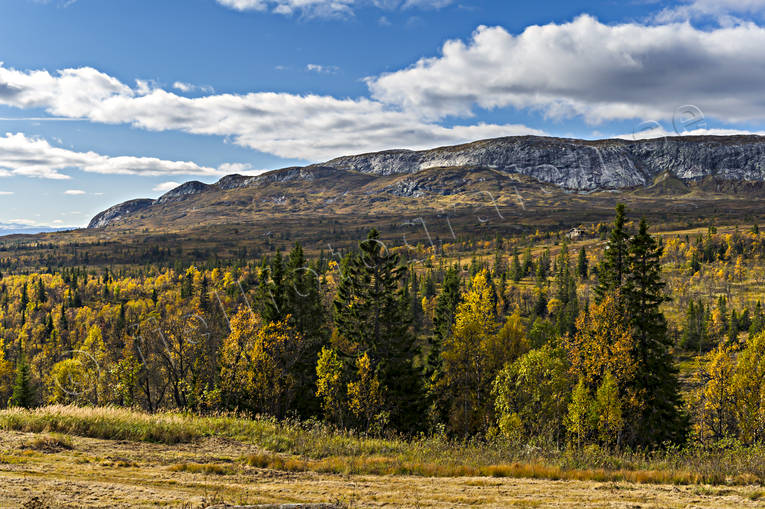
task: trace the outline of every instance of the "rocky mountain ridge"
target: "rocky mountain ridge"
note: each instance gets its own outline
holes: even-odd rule
[[[271,184],[306,182],[308,187],[315,181],[334,182],[339,190],[345,180],[369,182],[380,178],[382,187],[370,189],[367,193],[386,193],[401,197],[422,197],[430,193],[441,195],[451,194],[450,186],[465,181],[465,172],[482,169],[508,176],[518,175],[570,192],[592,192],[647,187],[658,177],[665,174],[685,182],[713,178],[717,180],[741,182],[765,182],[765,136],[686,136],[639,140],[611,139],[595,141],[531,136],[521,136],[484,140],[466,144],[420,151],[398,150],[339,157],[321,164],[275,170],[258,176],[229,175],[210,185],[196,181],[188,182],[170,191],[156,200],[132,200],[108,209],[94,217],[88,228],[104,227],[157,205],[186,200],[195,195],[212,192],[224,193],[234,189],[262,188]],[[463,170],[461,177],[452,175],[437,182],[439,168]],[[394,183],[383,180],[400,174],[407,177]],[[277,200],[286,201],[289,196],[279,196]]]

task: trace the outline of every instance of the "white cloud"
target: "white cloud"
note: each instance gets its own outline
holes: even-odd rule
[[[87,193],[83,190],[75,189],[72,189],[64,191],[64,194],[69,195],[83,195]]]
[[[676,21],[695,20],[707,18],[715,19],[724,25],[728,25],[742,22],[737,16],[759,14],[765,12],[765,0],[696,0],[676,6],[664,8],[654,17],[657,21],[663,23]]]
[[[0,191],[0,196],[7,196],[12,195],[15,193],[11,191]]]
[[[173,181],[169,181],[158,184],[151,190],[159,192],[163,192],[163,193],[171,190],[179,186],[181,184],[180,183]]]
[[[260,11],[271,11],[275,13],[286,15],[291,15],[297,13],[309,17],[340,17],[352,15],[353,11],[354,0],[217,0],[219,4],[240,11],[249,11],[253,10]]]
[[[315,64],[307,64],[306,70],[312,72],[328,74],[333,74],[339,71],[339,67],[335,66],[330,66]]]
[[[177,81],[173,83],[173,88],[180,91],[184,93],[196,92],[200,92],[209,94],[214,93],[214,87],[206,85],[204,86],[188,83]]]
[[[585,14],[568,23],[527,27],[520,35],[513,35],[500,27],[479,27],[468,42],[454,40],[444,43],[440,56],[422,59],[410,68],[367,79],[373,98],[406,111],[415,111],[427,118],[438,119],[450,115],[471,115],[476,108],[514,107],[521,109],[537,109],[552,117],[582,115],[590,122],[618,119],[671,117],[676,106],[696,104],[707,116],[730,122],[765,119],[765,51],[765,28],[750,24],[704,31],[685,23],[655,26],[632,23],[608,26]]]
[[[164,160],[150,157],[118,156],[114,157],[102,155],[95,152],[78,152],[63,148],[53,146],[45,139],[29,137],[22,133],[7,133],[4,137],[0,137],[0,173],[52,179],[69,179],[70,177],[61,171],[74,168],[87,172],[105,174],[123,174],[152,176],[172,174],[185,175],[221,175],[220,171],[214,168],[204,167],[192,162]],[[66,194],[75,194],[73,189]]]
[[[363,6],[372,6],[386,10],[414,8],[427,9],[439,9],[451,4],[454,0],[217,0],[218,4],[240,11],[270,11],[278,14],[287,15],[299,14],[305,17],[322,17],[326,18],[339,17],[348,17],[353,15],[354,9]]]
[[[651,139],[667,137],[686,136],[723,136],[748,135],[765,136],[765,131],[758,131],[742,129],[733,129],[717,128],[709,129],[705,128],[701,129],[695,129],[679,132],[672,130],[668,130],[661,126],[649,126],[643,130],[637,130],[631,133],[620,134],[611,137],[628,140]]]
[[[245,163],[224,163],[218,166],[218,170],[220,173],[228,175],[233,174],[237,174],[249,176],[257,176],[272,170],[268,169],[259,169],[253,168],[251,164]]]
[[[69,69],[61,71],[54,76],[45,71],[21,71],[0,67],[0,105],[43,108],[50,114],[66,117],[83,117],[95,122],[114,124],[126,124],[154,131],[175,130],[191,133],[230,137],[237,144],[283,157],[321,160],[349,153],[388,149],[392,147],[427,148],[437,144],[462,143],[476,138],[542,133],[521,125],[486,125],[444,127],[433,123],[423,122],[418,113],[386,107],[383,103],[368,99],[342,99],[326,96],[263,92],[244,94],[221,94],[192,98],[181,96],[159,88],[128,87],[117,80],[92,68]]]
[[[653,25],[634,23],[607,25],[585,15],[568,23],[529,27],[516,36],[499,27],[479,27],[469,41],[446,41],[439,56],[420,60],[413,67],[367,79],[371,97],[354,98],[263,92],[186,97],[144,81],[131,86],[93,68],[66,69],[56,72],[15,70],[0,65],[0,105],[40,109],[62,118],[82,118],[93,122],[128,125],[154,131],[174,130],[193,134],[221,136],[233,143],[278,156],[318,161],[345,154],[396,148],[420,149],[490,137],[545,133],[522,125],[507,124],[440,125],[440,121],[449,116],[471,116],[480,108],[513,107],[522,110],[540,110],[550,117],[582,116],[591,124],[609,120],[648,119],[667,121],[679,105],[697,105],[707,117],[730,123],[765,120],[765,28],[750,23],[701,31],[688,23]],[[224,169],[202,168],[190,163],[144,161],[148,169],[136,162],[107,158],[108,163],[135,172],[168,173],[220,174]],[[18,169],[0,164],[0,177]],[[384,7],[402,7],[406,4],[395,0]],[[93,170],[98,165],[81,163]],[[192,165],[174,170],[173,165]],[[51,171],[49,165],[36,171]]]

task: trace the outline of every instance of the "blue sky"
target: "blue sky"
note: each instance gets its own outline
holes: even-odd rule
[[[495,0],[3,0],[0,11],[0,223],[81,227],[101,209],[127,199],[158,196],[175,184],[194,179],[212,183],[225,173],[259,171],[323,160],[339,155],[390,148],[423,148],[503,135],[538,134],[587,138],[656,136],[665,134],[759,132],[765,131],[765,0],[693,0],[685,2],[518,2]]]

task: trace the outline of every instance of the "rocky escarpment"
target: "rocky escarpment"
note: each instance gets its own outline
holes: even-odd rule
[[[668,175],[682,182],[712,180],[716,182],[749,183],[765,183],[765,136],[724,136],[674,137],[645,140],[583,140],[529,136],[492,139],[461,145],[421,151],[399,150],[340,157],[321,164],[277,170],[257,176],[229,175],[210,185],[195,181],[181,185],[156,200],[133,200],[104,211],[91,221],[90,227],[106,226],[126,216],[148,207],[186,200],[203,193],[218,192],[288,183],[298,185],[305,183],[307,191],[320,182],[330,194],[346,192],[349,185],[365,185],[370,181],[398,175],[407,175],[403,181],[367,188],[367,194],[381,192],[401,197],[421,197],[427,194],[448,195],[462,192],[471,181],[464,174],[489,170],[501,176],[522,175],[538,182],[552,185],[567,191],[588,192],[650,186],[660,175]],[[460,169],[460,174],[449,176],[447,170],[437,175],[431,173],[442,169]],[[331,196],[325,200],[328,204],[334,200]]]
[[[201,193],[209,189],[212,186],[198,181],[190,181],[179,186],[166,193],[157,199],[156,203],[166,203],[181,200],[188,196]]]
[[[123,218],[145,209],[154,204],[156,200],[148,199],[135,199],[114,206],[96,215],[89,223],[88,228],[96,228],[103,227],[118,221]]]
[[[411,173],[434,167],[463,167],[468,166],[492,168],[503,172],[526,175],[539,181],[574,191],[589,191],[626,188],[649,185],[657,175],[667,171],[680,179],[697,179],[708,176],[726,179],[758,181],[765,181],[765,138],[757,136],[701,137],[676,137],[645,140],[626,140],[618,139],[593,141],[527,136],[492,139],[451,147],[446,147],[423,151],[390,151],[337,158],[323,164],[341,169],[376,175]]]

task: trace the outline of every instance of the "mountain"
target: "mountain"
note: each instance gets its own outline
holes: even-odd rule
[[[48,232],[54,232],[68,230],[72,228],[60,228],[41,226],[30,226],[20,223],[0,223],[0,236],[19,235],[21,234],[26,235]]]
[[[594,141],[531,136],[492,139],[422,151],[395,150],[341,157],[320,164],[276,170],[257,176],[229,175],[210,185],[195,181],[185,183],[155,200],[139,199],[117,205],[97,215],[89,224],[90,229],[122,224],[133,227],[149,224],[198,226],[222,220],[243,219],[243,215],[258,213],[306,214],[311,213],[372,215],[423,207],[433,211],[445,207],[458,207],[475,200],[475,193],[495,193],[507,203],[518,200],[542,210],[554,199],[573,194],[612,192],[628,192],[641,197],[698,196],[725,195],[734,200],[739,193],[761,195],[765,181],[765,136],[688,136],[641,140],[610,139]]]

